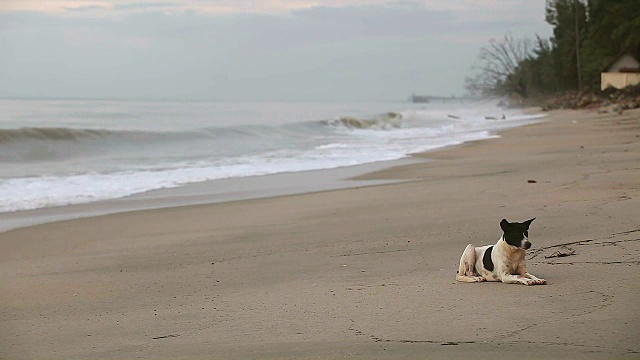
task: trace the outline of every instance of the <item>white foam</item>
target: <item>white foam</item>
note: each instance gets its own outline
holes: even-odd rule
[[[341,143],[330,143],[332,144],[320,145],[315,147],[315,149],[319,150],[330,149],[341,148],[345,148],[349,147],[349,145]]]
[[[416,109],[402,112],[402,128],[361,128],[333,127],[316,133],[310,132],[301,137],[298,133],[274,132],[273,138],[263,137],[259,141],[283,145],[269,146],[260,151],[262,143],[232,143],[240,149],[244,149],[244,155],[202,157],[210,144],[200,144],[199,153],[193,148],[173,148],[176,154],[182,156],[178,160],[148,161],[142,157],[140,162],[123,163],[116,157],[108,159],[119,166],[100,172],[67,175],[0,178],[0,212],[9,212],[55,206],[71,205],[124,197],[153,190],[179,187],[186,184],[213,180],[333,168],[404,158],[410,154],[492,137],[494,131],[531,122],[541,115],[522,115],[516,112],[508,112],[503,120],[494,107],[483,108],[443,109]],[[212,155],[217,151],[225,155],[224,149],[211,148]],[[459,119],[447,119],[447,113],[454,113]],[[496,116],[496,120],[485,120],[488,115]],[[160,150],[172,154],[165,147]]]
[[[489,137],[488,132],[478,132],[454,136],[428,139],[419,137],[415,138],[398,138],[396,133],[386,139],[391,141],[375,142],[363,141],[359,144],[331,144],[317,147],[313,150],[304,152],[276,151],[260,155],[230,159],[214,164],[150,171],[133,171],[101,174],[96,173],[68,176],[51,176],[10,179],[0,182],[0,212],[8,212],[54,206],[63,206],[124,197],[134,194],[154,190],[178,187],[185,184],[210,180],[332,168],[364,164],[372,162],[400,159],[412,153]]]

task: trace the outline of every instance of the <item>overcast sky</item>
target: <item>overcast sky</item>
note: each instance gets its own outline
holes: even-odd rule
[[[427,0],[405,1],[363,0],[217,0],[154,1],[136,0],[0,0],[0,97],[127,98],[164,98],[263,101],[303,101],[307,100],[338,101],[367,101],[404,100],[412,93],[438,95],[463,95],[464,78],[469,75],[479,49],[492,38],[499,38],[510,32],[516,37],[550,36],[551,28],[544,20],[544,0]]]

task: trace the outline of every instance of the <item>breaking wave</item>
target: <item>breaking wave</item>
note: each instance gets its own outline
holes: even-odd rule
[[[334,126],[342,126],[354,129],[385,129],[400,128],[402,125],[402,114],[394,112],[389,112],[384,114],[379,115],[369,118],[360,118],[349,116],[343,116],[327,121],[327,124]]]
[[[26,128],[12,129],[0,129],[0,143],[6,143],[19,142],[25,140],[38,140],[45,141],[49,140],[56,141],[75,141],[83,139],[92,139],[108,137],[114,133],[112,131],[100,129],[84,129],[62,128],[50,128],[24,127]]]
[[[256,136],[273,135],[274,133],[295,130],[313,131],[313,123],[296,123],[281,127],[276,127],[260,125],[246,125],[235,127],[213,127],[187,132],[163,132],[82,128],[48,127],[27,127],[15,129],[0,129],[0,144],[13,144],[25,141],[82,142],[114,139],[139,142],[139,141],[156,140],[181,139],[197,137],[204,137],[211,138],[219,136]],[[354,129],[383,129],[400,128],[402,124],[402,114],[391,112],[369,118],[359,118],[351,116],[341,116],[331,120],[322,121],[325,125],[336,126],[341,126]]]
[[[350,116],[340,116],[333,119],[290,123],[281,125],[251,124],[218,127],[214,126],[196,129],[177,131],[130,130],[95,128],[45,127],[27,127],[12,129],[0,129],[0,161],[48,161],[64,159],[109,151],[121,147],[140,148],[144,146],[191,144],[202,144],[206,142],[209,149],[228,149],[238,146],[253,148],[262,144],[267,148],[277,140],[283,143],[293,143],[320,136],[327,136],[339,129],[356,129],[387,130],[401,128],[403,117],[400,113],[390,112],[365,118]]]
[[[394,104],[247,104],[170,103],[92,102],[31,102],[11,104],[18,109],[2,108],[6,113],[0,118],[0,168],[0,213],[118,198],[143,192],[210,180],[334,168],[403,158],[413,153],[490,137],[493,131],[532,122],[521,114],[507,113],[506,119],[489,120],[486,115],[493,115],[493,107],[481,108],[474,106],[457,109]],[[403,112],[384,112],[401,108]],[[34,105],[39,112],[30,114]]]

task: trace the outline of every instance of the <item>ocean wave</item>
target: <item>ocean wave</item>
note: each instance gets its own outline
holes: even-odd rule
[[[222,139],[256,137],[268,137],[276,134],[289,132],[291,125],[286,126],[254,125],[239,125],[241,126],[210,127],[181,131],[128,130],[108,129],[52,127],[26,127],[14,129],[0,129],[0,145],[15,145],[24,142],[30,142],[77,143],[106,142],[133,143],[179,141],[198,139]],[[308,126],[304,129],[309,131]]]
[[[399,113],[391,112],[386,113],[369,118],[359,118],[351,116],[343,116],[327,121],[327,124],[333,126],[341,126],[353,129],[382,129],[401,128],[403,116]]]
[[[5,162],[15,163],[26,162],[49,162],[75,158],[79,158],[104,155],[112,151],[118,151],[126,148],[142,150],[151,145],[175,142],[185,138],[192,139],[194,134],[184,133],[170,133],[129,130],[55,127],[24,127],[15,129],[0,129],[0,163]]]
[[[154,161],[169,161],[175,158],[209,158],[221,156],[237,156],[247,153],[253,153],[273,149],[285,144],[292,146],[300,142],[305,142],[312,138],[325,136],[330,130],[316,122],[303,122],[281,125],[249,124],[233,126],[216,126],[178,131],[158,131],[55,127],[28,127],[12,129],[0,129],[0,163],[9,162],[14,164],[22,162],[51,162],[70,159],[86,159],[99,157],[115,159],[119,162],[130,160],[137,162],[145,160]]]
[[[63,128],[50,128],[28,127],[23,128],[15,129],[0,129],[0,143],[8,143],[19,142],[25,140],[38,140],[45,141],[49,140],[54,141],[77,141],[83,139],[92,139],[108,137],[114,133],[110,130],[98,129],[85,129]]]
[[[506,118],[489,121],[484,117],[500,113],[489,108],[470,107],[459,109],[425,107],[405,109],[401,112],[383,112],[398,109],[398,104],[370,107],[355,105],[300,106],[290,112],[290,105],[249,107],[245,104],[236,104],[217,112],[194,111],[192,103],[167,108],[153,104],[151,113],[146,105],[132,115],[131,119],[114,120],[108,117],[82,122],[73,116],[44,113],[24,122],[15,114],[16,121],[5,123],[0,134],[0,213],[113,199],[154,190],[172,188],[203,181],[340,167],[404,158],[408,154],[490,137],[495,131],[532,122],[513,112],[506,112]],[[138,116],[145,120],[136,122]]]
[[[133,142],[137,143],[141,142],[150,141],[167,140],[173,138],[178,139],[195,136],[194,132],[159,132],[139,130],[127,130],[83,128],[69,128],[61,127],[57,128],[35,127],[25,127],[16,129],[0,129],[0,145],[15,145],[24,142],[30,143],[35,141],[42,143],[50,142],[55,143],[84,143],[113,141]]]
[[[27,127],[12,129],[0,129],[0,145],[15,144],[26,141],[31,142],[35,141],[42,142],[84,142],[114,140],[128,142],[180,140],[200,138],[260,137],[266,137],[281,134],[289,134],[293,132],[311,133],[318,130],[313,126],[318,122],[302,122],[283,125],[255,125],[247,124],[238,126],[210,127],[186,131],[168,132],[148,130],[125,130],[98,128],[42,127]],[[402,114],[390,112],[368,118],[360,118],[349,116],[342,116],[326,121],[322,121],[325,125],[340,126],[355,129],[382,129],[399,128],[402,124]]]

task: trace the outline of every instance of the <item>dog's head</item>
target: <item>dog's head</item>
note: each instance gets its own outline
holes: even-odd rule
[[[534,218],[521,223],[514,222],[510,224],[505,218],[499,223],[504,233],[503,238],[509,245],[520,248],[525,250],[531,248],[531,243],[528,239],[528,232],[531,222],[536,219]]]

